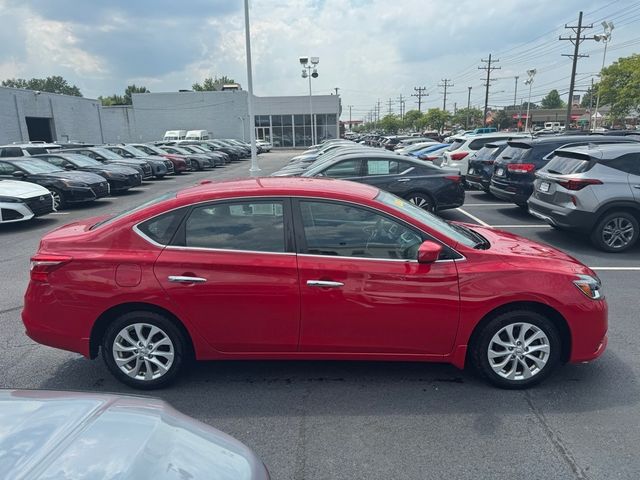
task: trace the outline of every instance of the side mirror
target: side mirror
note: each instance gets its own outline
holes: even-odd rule
[[[12,173],[12,176],[16,178],[21,178],[25,177],[25,173],[21,171],[16,171]]]
[[[68,164],[64,165],[65,170],[74,170],[77,168],[72,164]]]
[[[442,250],[442,246],[435,242],[427,240],[425,241],[419,246],[417,258],[418,263],[424,264],[428,264],[433,263],[438,260],[440,254]]]

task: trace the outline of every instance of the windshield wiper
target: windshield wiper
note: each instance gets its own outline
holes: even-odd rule
[[[561,175],[564,173],[551,169],[545,171],[549,172],[548,173]]]

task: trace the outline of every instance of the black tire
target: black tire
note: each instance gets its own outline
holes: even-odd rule
[[[203,171],[204,170],[204,166],[202,162],[198,161],[195,161],[195,170],[199,171]]]
[[[419,207],[427,211],[432,212],[436,211],[436,205],[434,201],[430,195],[416,192],[407,195],[406,199],[410,202]]]
[[[632,247],[637,241],[640,234],[640,227],[637,218],[632,214],[626,211],[615,211],[607,214],[600,220],[591,233],[591,242],[598,248],[607,252],[617,253],[625,251]],[[628,235],[622,236],[622,232],[628,232]],[[620,235],[616,236],[616,232],[620,232]]]
[[[497,316],[484,325],[471,346],[470,356],[474,367],[488,381],[499,388],[508,389],[524,389],[539,383],[548,377],[558,365],[562,357],[562,343],[556,326],[547,318],[536,312],[525,310],[512,310]],[[514,345],[512,351],[498,343],[491,343],[494,336],[510,325],[526,324],[531,325],[525,330],[524,345]],[[513,379],[506,378],[494,370],[489,359],[489,347],[494,348],[504,348],[505,355],[494,358],[497,363],[506,362],[501,373],[508,374],[515,367]],[[534,372],[529,378],[525,378],[523,363],[533,366]],[[541,339],[533,340],[529,346],[526,342],[534,335],[541,331],[547,339]],[[543,343],[547,345],[549,351],[525,352],[521,349],[542,348]],[[516,326],[512,331],[515,335],[519,335],[520,329]],[[545,363],[540,367],[538,362],[533,361],[533,357]],[[503,331],[500,340],[505,341],[507,334]],[[527,370],[531,373],[531,367]],[[491,350],[501,353],[501,351]]]
[[[133,311],[122,315],[113,321],[106,330],[101,343],[103,359],[111,373],[120,381],[125,384],[138,389],[150,390],[164,387],[175,381],[180,371],[185,364],[189,350],[184,335],[174,323],[161,314],[145,311]],[[128,327],[134,328],[133,324],[143,324],[148,327],[142,327],[142,334],[150,333],[150,326],[154,326],[170,340],[173,351],[172,361],[167,371],[157,378],[147,380],[136,378],[127,374],[117,365],[113,349],[114,343],[122,331]],[[136,366],[140,363],[139,371],[142,375],[146,370],[146,365],[152,365],[152,370],[158,363],[150,364],[154,357],[157,363],[168,359],[160,349],[167,352],[170,347],[164,345],[156,350],[150,352],[152,358],[145,361],[145,357],[137,362],[135,354],[141,351],[120,353],[125,355],[124,359],[132,358]],[[156,341],[160,338],[160,332],[149,338],[150,342]],[[137,340],[133,334],[130,338]],[[125,365],[131,366],[131,362]]]
[[[528,212],[528,204],[526,203],[517,203],[516,205],[522,210],[526,212]]]
[[[53,196],[54,206],[55,211],[64,209],[66,207],[66,203],[64,199],[64,197],[62,193],[59,189],[53,187],[49,187],[48,189]]]

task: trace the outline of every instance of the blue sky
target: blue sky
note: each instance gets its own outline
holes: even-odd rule
[[[565,23],[575,24],[580,8],[585,12],[585,23],[595,24],[588,34],[600,33],[602,19],[613,20],[616,25],[606,64],[639,49],[640,2],[621,0],[526,0],[252,0],[251,13],[255,94],[260,95],[305,95],[309,86],[300,76],[299,55],[320,56],[319,77],[313,81],[314,92],[327,94],[339,86],[344,106],[353,105],[353,118],[363,117],[380,98],[383,113],[388,110],[388,98],[393,98],[392,111],[398,111],[398,96],[414,93],[414,86],[427,86],[426,108],[443,105],[438,83],[445,78],[453,80],[447,107],[466,106],[468,87],[472,87],[471,104],[480,106],[484,98],[479,61],[490,53],[500,60],[491,89],[490,105],[513,104],[515,76],[519,75],[518,102],[528,93],[523,83],[528,68],[538,68],[532,94],[534,102],[552,88],[567,91],[571,62],[560,54],[572,52],[570,43],[558,41]],[[61,75],[79,86],[86,97],[119,93],[130,83],[146,85],[152,92],[173,91],[188,87],[207,76],[230,75],[246,87],[243,0],[0,0],[0,15],[4,25],[0,32],[0,78]],[[583,88],[598,73],[602,61],[603,45],[589,40],[581,49],[591,57],[578,62],[578,87]],[[407,109],[415,107],[415,97],[408,97]]]

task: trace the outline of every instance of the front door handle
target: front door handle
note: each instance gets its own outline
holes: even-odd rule
[[[409,178],[404,178],[402,179],[398,179],[397,182],[408,182],[412,180]]]
[[[168,281],[174,283],[204,283],[208,280],[205,278],[199,277],[183,276],[179,276],[175,275],[177,276],[168,276]]]
[[[339,288],[344,286],[344,283],[332,281],[314,280],[308,280],[307,282],[307,286],[312,287]]]
[[[634,185],[634,188],[639,189],[640,189],[640,185]]]

